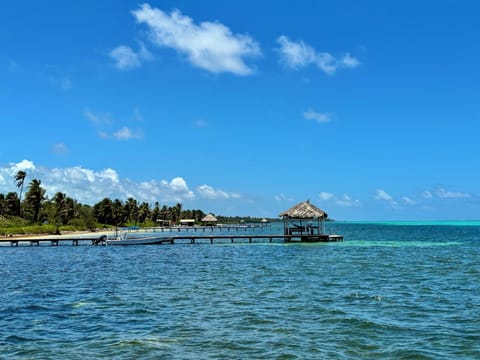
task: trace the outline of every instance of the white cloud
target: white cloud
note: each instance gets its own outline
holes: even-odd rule
[[[274,199],[277,201],[293,201],[294,199],[292,197],[288,196],[283,193],[281,193],[279,194],[274,196]]]
[[[119,178],[117,173],[115,170],[108,168],[98,173],[97,176],[100,180],[105,180],[110,181],[113,183],[118,184],[119,182]]]
[[[384,201],[390,204],[393,208],[397,208],[399,207],[397,201],[395,201],[393,197],[385,191],[381,189],[377,189],[376,191],[376,195],[373,197],[377,200]]]
[[[112,121],[110,114],[107,113],[93,112],[88,109],[84,111],[84,116],[91,122],[96,126],[104,126],[109,125],[113,122]]]
[[[326,201],[333,199],[335,195],[331,193],[325,192],[321,192],[319,195],[320,199]]]
[[[177,178],[172,179],[170,183],[168,184],[172,190],[173,189],[176,192],[181,192],[179,193],[185,192],[189,192],[188,186],[187,185],[184,179],[180,177],[175,177]]]
[[[316,112],[310,109],[303,114],[305,119],[309,120],[313,120],[319,123],[323,123],[330,122],[331,120],[331,114],[327,113],[322,113]]]
[[[128,180],[122,180],[122,185],[125,194],[128,194],[128,197],[133,197],[142,201],[146,201],[152,203],[156,201],[163,202],[179,202],[181,203],[187,200],[193,200],[197,197],[194,192],[190,190],[185,180],[181,177],[176,177],[170,181],[164,180],[158,181],[156,180],[146,181],[139,183],[135,183]]]
[[[27,160],[23,160],[18,163],[11,163],[4,167],[0,169],[0,185],[6,188],[5,193],[12,191],[17,187],[14,184],[14,176],[20,171],[25,171],[27,174],[27,176],[33,172],[35,172],[36,168],[32,161]],[[28,182],[28,179],[24,181]]]
[[[207,198],[210,199],[228,199],[232,196],[230,194],[222,190],[218,190],[213,188],[213,187],[206,185],[202,185],[197,188],[197,191],[201,197]]]
[[[361,205],[361,202],[359,200],[355,199],[350,196],[346,194],[341,194],[343,195],[338,196],[332,193],[326,192],[321,192],[319,195],[320,200],[334,204],[341,207],[356,207]]]
[[[327,201],[332,199],[336,196],[334,194],[327,192],[321,192],[319,196],[321,200]]]
[[[433,198],[442,199],[459,199],[472,198],[473,196],[472,194],[463,192],[453,191],[446,190],[445,188],[439,188],[437,189],[432,191],[428,190],[423,191],[421,196],[425,199],[435,199]]]
[[[217,189],[214,188],[208,185],[204,184],[205,185],[198,186],[196,190],[196,192],[200,198],[208,199],[209,200],[234,199],[239,200],[237,199],[242,199],[242,195],[238,193],[232,192],[227,192],[223,190]]]
[[[141,62],[138,54],[133,51],[130,47],[121,45],[115,48],[111,51],[109,55],[115,60],[115,67],[121,70],[133,69],[140,66]]]
[[[115,124],[115,122],[108,113],[93,112],[89,110],[85,110],[84,115],[95,127],[97,131],[98,136],[103,139],[129,140],[132,139],[143,139],[143,132],[141,129],[133,130],[127,126],[123,126],[118,129],[114,130],[112,129]],[[141,117],[140,111],[136,108],[134,110],[134,121],[138,122]]]
[[[360,65],[359,61],[348,53],[341,58],[337,58],[329,53],[325,52],[318,52],[312,47],[302,41],[295,42],[290,40],[287,36],[282,35],[276,40],[280,45],[280,50],[281,62],[291,69],[297,69],[311,65],[315,65],[325,73],[332,76],[340,68],[354,68]]]
[[[433,197],[433,195],[430,191],[426,190],[422,193],[422,197],[426,199],[429,199]]]
[[[115,67],[120,70],[128,70],[136,68],[142,65],[143,60],[148,60],[152,58],[151,54],[141,42],[139,52],[135,52],[131,47],[123,45],[118,46],[111,51],[109,55],[115,62]]]
[[[232,192],[231,191],[230,196],[233,199],[242,199],[242,198],[247,201],[251,201],[251,199],[245,199],[240,193]]]
[[[343,195],[336,199],[336,204],[343,207],[356,207],[361,205],[361,203],[358,199],[354,199],[348,195],[347,194],[343,194]]]
[[[282,35],[276,40],[281,46],[280,50],[283,62],[290,68],[295,69],[303,67],[315,62],[316,57],[316,53],[314,49],[301,41],[299,42],[291,42],[287,36]]]
[[[318,53],[314,62],[312,63],[314,64],[325,73],[328,75],[332,75],[336,73],[337,68],[341,67],[341,65],[335,57],[328,53]]]
[[[17,163],[11,163],[7,169],[9,169],[9,174],[12,175],[16,174],[19,171],[24,171],[28,172],[30,171],[34,171],[36,168],[33,162],[28,160],[22,160],[21,162]]]
[[[17,191],[14,181],[14,176],[20,169],[27,172],[26,186],[33,178],[40,179],[47,192],[47,196],[52,197],[58,192],[63,192],[80,202],[87,204],[94,204],[106,197],[113,199],[125,200],[129,197],[133,197],[140,201],[145,201],[152,204],[156,201],[163,203],[182,202],[196,199],[197,194],[189,189],[186,181],[181,177],[176,177],[170,180],[156,180],[136,182],[120,177],[116,170],[109,168],[97,171],[78,166],[66,168],[50,168],[35,166],[32,161],[24,160],[22,162],[10,164],[0,168],[0,193],[7,193],[11,191]],[[232,193],[228,199],[238,199]],[[207,184],[203,187],[210,188]]]
[[[466,198],[470,198],[471,196],[471,194],[460,192],[456,192],[448,191],[443,188],[441,188],[436,191],[436,195],[440,198],[445,199],[451,199]]]
[[[118,182],[118,177],[115,172],[111,169],[107,169],[97,173],[91,170],[83,168],[79,166],[65,169],[56,169],[56,171],[62,171],[64,175],[64,179],[69,179],[74,183],[80,183],[84,181],[89,183],[93,183],[97,178],[104,180],[105,178],[110,179],[115,182]]]
[[[181,201],[187,199],[195,199],[195,194],[189,189],[187,184],[185,180],[181,177],[176,177],[169,182],[164,180],[161,181],[160,186],[161,193],[165,198],[177,201]]]
[[[380,200],[389,201],[387,202],[393,201],[393,199],[391,195],[390,195],[385,191],[381,189],[377,189],[376,192],[375,199]]]
[[[401,198],[403,199],[401,200],[403,200],[405,204],[410,205],[416,205],[417,203],[417,202],[409,197],[405,196]]]
[[[125,126],[120,129],[114,132],[112,136],[116,139],[118,140],[122,140],[137,139],[143,138],[143,134],[139,131],[134,132],[129,128]]]
[[[343,67],[348,68],[354,68],[360,65],[360,64],[359,60],[353,57],[348,53],[341,59],[341,63]]]
[[[157,8],[153,8],[147,4],[142,4],[139,9],[132,12],[138,22],[146,24],[149,30],[151,42],[160,47],[169,47],[186,56],[193,65],[213,73],[229,72],[239,75],[246,75],[251,74],[253,70],[245,63],[244,58],[257,56],[261,54],[259,44],[249,36],[241,34],[233,34],[228,27],[218,22],[203,22],[196,24],[190,17],[182,15],[179,10],[175,10],[168,14]]]

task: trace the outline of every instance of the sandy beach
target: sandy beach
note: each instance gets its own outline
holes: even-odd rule
[[[59,239],[80,238],[84,237],[86,238],[95,237],[99,237],[103,235],[109,236],[114,234],[116,230],[101,230],[97,231],[67,231],[63,232],[59,235],[51,234],[22,234],[7,236],[2,237],[2,239],[7,240],[24,240],[29,241],[27,240],[46,239],[53,239],[51,240]]]

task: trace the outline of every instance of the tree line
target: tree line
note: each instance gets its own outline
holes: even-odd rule
[[[103,225],[118,226],[156,226],[159,220],[167,220],[174,224],[178,224],[180,220],[185,218],[192,219],[199,223],[206,214],[201,210],[183,210],[181,202],[173,206],[161,205],[157,201],[152,205],[146,202],[139,202],[133,198],[128,198],[125,202],[118,199],[113,200],[107,197],[92,206],[81,203],[61,192],[57,192],[50,200],[46,195],[46,191],[43,187],[40,179],[32,179],[28,185],[22,200],[26,176],[26,171],[18,171],[14,177],[14,181],[19,191],[0,195],[0,217],[20,218],[33,224],[54,224],[57,230],[63,225],[73,225],[80,228],[93,229]]]

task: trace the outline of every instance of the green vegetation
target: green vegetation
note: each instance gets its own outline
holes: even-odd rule
[[[22,195],[27,174],[23,171],[19,171],[13,179],[20,193],[12,192],[6,194],[0,194],[0,235],[6,236],[24,234],[59,234],[63,231],[69,231],[94,230],[100,228],[127,226],[150,227],[158,225],[159,221],[167,221],[173,224],[178,224],[181,219],[194,219],[196,224],[200,224],[202,219],[206,214],[201,210],[182,210],[182,204],[178,203],[174,206],[160,205],[157,201],[153,206],[145,202],[140,203],[132,198],[123,201],[116,199],[105,198],[93,206],[82,204],[61,192],[57,192],[50,200],[46,195],[46,191],[42,186],[41,179],[32,179],[28,185],[22,201]],[[220,223],[260,222],[260,218],[242,217],[232,217],[216,216]]]

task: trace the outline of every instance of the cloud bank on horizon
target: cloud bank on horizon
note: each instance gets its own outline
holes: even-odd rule
[[[26,184],[35,178],[40,179],[49,197],[53,197],[57,192],[65,193],[83,203],[92,205],[107,197],[125,200],[131,197],[141,201],[148,202],[152,204],[158,201],[162,203],[183,202],[200,198],[213,200],[220,199],[240,199],[242,195],[219,190],[204,184],[191,191],[183,177],[176,177],[170,180],[155,180],[135,182],[126,178],[121,178],[114,169],[108,168],[99,171],[95,171],[78,166],[67,168],[49,168],[35,165],[32,161],[24,160],[18,163],[12,163],[0,169],[0,188],[3,192],[16,191],[13,181],[14,175],[21,170],[27,172]]]
[[[204,184],[190,188],[185,179],[180,176],[167,180],[152,180],[137,182],[121,177],[114,169],[108,168],[96,171],[78,166],[66,168],[49,168],[35,165],[32,161],[24,160],[17,163],[11,163],[0,168],[0,193],[14,192],[18,190],[15,185],[13,180],[16,173],[21,170],[27,172],[26,187],[33,178],[40,179],[48,197],[53,197],[57,192],[61,192],[83,203],[92,205],[107,197],[124,201],[131,197],[143,202],[147,202],[152,205],[157,201],[161,204],[184,203],[193,208],[199,202],[205,206],[216,207],[212,205],[220,201],[232,204],[239,202],[245,202],[254,203],[259,201],[249,198],[240,192],[233,191],[229,192]],[[370,201],[394,210],[401,210],[417,208],[427,209],[440,201],[449,202],[461,199],[476,199],[477,195],[455,191],[449,191],[442,187],[432,190],[425,190],[415,197],[401,196],[401,200],[397,200],[383,189],[376,189],[371,198],[362,200],[354,198],[347,194],[335,194],[324,191],[319,192],[311,199],[328,208],[361,208]],[[273,200],[282,206],[306,199],[298,199],[281,193],[274,196]],[[237,213],[229,213],[221,215],[240,215]],[[250,214],[254,216],[267,216],[264,214]]]

